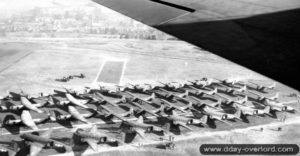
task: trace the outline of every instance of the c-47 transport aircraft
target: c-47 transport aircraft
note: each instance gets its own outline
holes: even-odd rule
[[[298,60],[300,60],[299,50],[300,48],[300,1],[296,0],[125,0],[93,0],[94,2],[112,9],[134,19],[186,41],[234,62],[279,81],[294,88],[299,90],[300,86],[298,78],[295,74],[299,72],[299,67]]]

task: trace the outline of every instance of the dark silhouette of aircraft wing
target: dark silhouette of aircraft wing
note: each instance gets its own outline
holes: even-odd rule
[[[139,21],[163,31],[174,36],[227,59],[292,87],[298,89],[300,88],[300,84],[296,75],[300,68],[297,62],[300,57],[299,53],[300,45],[300,9],[300,1],[296,0],[220,0],[122,0],[92,0],[95,2],[119,12]]]

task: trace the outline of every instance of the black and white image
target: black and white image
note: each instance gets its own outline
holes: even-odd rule
[[[202,155],[199,148],[206,144],[299,144],[300,140],[300,92],[299,68],[300,30],[300,1],[295,0],[168,0],[0,0],[0,156],[28,156],[71,156],[102,155],[125,156],[129,155],[148,156],[156,155],[175,156],[183,155],[194,156]]]

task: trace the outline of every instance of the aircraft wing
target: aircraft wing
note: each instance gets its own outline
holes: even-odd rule
[[[74,119],[75,119],[87,124],[91,124],[90,123],[83,115],[84,114],[79,113],[77,109],[76,108],[72,106],[68,106],[68,111]]]
[[[97,149],[97,140],[93,139],[87,138],[85,140],[94,151],[97,151],[98,147]]]
[[[41,143],[37,142],[33,142],[32,144],[31,142],[30,149],[30,156],[37,156],[41,150],[42,150],[45,145]],[[46,138],[50,138],[51,132],[52,134],[53,129],[48,129],[48,130],[40,134],[40,137]]]
[[[90,129],[90,133],[97,133],[98,131],[98,130],[96,125],[92,125],[94,126]]]
[[[299,100],[292,100],[290,101],[281,102],[284,104],[282,105],[288,105],[293,104],[298,102],[299,104]]]
[[[135,128],[136,133],[143,138],[145,138],[145,134],[144,130],[139,128]]]
[[[28,110],[23,110],[21,114],[21,120],[23,124],[34,130],[38,130],[38,128],[31,116]]]
[[[193,131],[190,127],[185,124],[181,122],[174,122],[174,124],[176,124],[185,128],[191,131]]]
[[[145,111],[147,113],[156,117],[160,116],[153,112],[158,112],[160,110],[156,110],[152,112],[152,111],[147,109],[143,109],[143,111]]]
[[[93,0],[94,2],[112,9],[141,22],[156,28],[183,40],[237,63],[276,80],[278,80],[297,89],[300,88],[296,74],[299,70],[298,60],[300,59],[298,53],[300,38],[300,9],[300,1],[296,0],[263,0],[198,0],[104,0]]]
[[[39,136],[45,138],[50,138],[51,135],[53,131],[53,129],[51,128],[46,131],[40,134]]]
[[[30,156],[37,156],[43,148],[44,146],[45,145],[37,142],[33,142],[35,143],[31,143],[30,148]]]
[[[127,120],[123,117],[115,113],[112,112],[109,114],[123,121],[125,121]]]
[[[126,119],[122,116],[118,114],[113,112],[112,110],[107,107],[103,105],[100,106],[108,113],[106,113],[108,117],[109,116],[113,116],[123,121],[126,121]]]
[[[55,100],[55,103],[62,104],[66,104],[70,103],[70,101],[66,99],[60,99],[53,97],[53,100]]]
[[[181,108],[172,103],[167,101],[163,99],[160,100],[164,101],[162,102],[172,108],[176,109],[184,113],[186,113],[186,111],[185,111]]]

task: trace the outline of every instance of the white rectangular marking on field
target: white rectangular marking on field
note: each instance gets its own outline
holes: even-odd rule
[[[94,84],[111,85],[120,85],[122,82],[126,68],[127,60],[117,59],[105,59],[102,64],[96,77],[94,82],[93,82]]]

